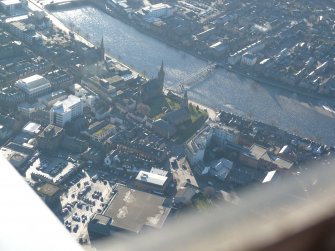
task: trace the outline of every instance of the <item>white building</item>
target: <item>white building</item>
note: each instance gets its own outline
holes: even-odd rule
[[[50,123],[58,126],[63,127],[66,123],[71,121],[72,119],[77,117],[83,114],[83,104],[80,98],[77,97],[73,95],[69,95],[67,99],[62,101],[59,101],[55,103],[50,111]]]
[[[223,145],[228,142],[233,143],[237,143],[239,139],[240,132],[233,128],[223,125],[219,123],[212,123],[203,129],[198,133],[191,138],[186,144],[186,155],[191,165],[193,165],[199,162],[203,161],[205,151],[211,141],[219,145]]]
[[[142,12],[143,12],[146,18],[154,18],[169,17],[173,15],[173,9],[170,5],[162,3],[157,3],[159,4],[150,5],[143,8],[142,7]]]
[[[39,103],[40,103],[48,107],[50,107],[54,105],[57,101],[61,101],[66,99],[67,97],[66,92],[63,90],[58,90],[46,95],[42,96],[37,99]]]
[[[241,61],[244,64],[251,66],[255,65],[255,64],[257,61],[257,57],[252,54],[248,53],[247,53],[243,55]]]
[[[201,131],[189,140],[186,145],[186,155],[191,165],[195,164],[203,160],[204,156],[205,150],[209,143],[212,138],[213,131],[211,127],[206,127]]]
[[[210,126],[213,128],[213,138],[217,144],[221,145],[227,142],[236,143],[234,144],[238,143],[239,139],[240,133],[238,130],[231,127],[229,127],[219,123],[216,123]]]
[[[51,89],[51,85],[49,81],[45,78],[37,74],[32,76],[22,79],[19,80],[15,83],[17,87],[25,93],[28,97],[29,98],[33,98],[41,95],[46,93],[47,92]]]
[[[18,105],[18,111],[22,113],[25,116],[30,118],[30,117],[34,112],[43,110],[47,107],[46,106],[42,104],[35,102],[37,103],[29,103],[25,102]]]
[[[94,105],[97,98],[97,95],[93,95],[91,94],[85,89],[80,85],[76,83],[75,82],[73,89],[75,96],[80,97],[82,101],[84,106],[86,107],[90,107],[92,109]]]
[[[23,1],[17,0],[3,0],[5,1],[0,1],[0,5],[2,10],[7,14],[10,15],[12,15],[18,12],[18,11],[22,11],[24,6],[23,3]]]
[[[30,135],[38,135],[41,131],[42,126],[39,124],[32,122],[28,122],[24,127],[22,130],[22,132],[26,133]]]

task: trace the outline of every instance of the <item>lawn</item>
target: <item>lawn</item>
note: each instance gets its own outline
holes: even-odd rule
[[[199,196],[193,200],[193,204],[196,209],[202,212],[206,211],[211,208],[213,207],[213,203],[211,199],[202,195],[200,196]]]
[[[201,117],[206,116],[208,115],[206,111],[199,109],[199,107],[196,107],[191,104],[188,105],[190,106],[188,106],[191,117],[192,123],[193,123],[199,119]]]
[[[208,116],[207,112],[199,109],[191,105],[189,105],[189,110],[191,118],[192,119],[188,122],[187,122],[179,127],[175,139],[176,137],[176,143],[183,143],[185,142],[195,134],[197,130],[198,130],[202,127]]]
[[[164,114],[163,109],[164,108],[168,108],[172,110],[176,110],[180,108],[181,106],[180,104],[173,100],[169,98],[164,96],[160,96],[149,101],[147,104],[150,108],[150,112],[149,116],[152,118],[157,119],[161,117]]]

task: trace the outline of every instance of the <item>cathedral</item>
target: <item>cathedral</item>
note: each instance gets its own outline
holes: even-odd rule
[[[143,102],[145,102],[151,99],[162,95],[163,94],[164,80],[165,76],[164,67],[163,61],[160,68],[160,70],[156,78],[151,79],[144,84],[143,85],[141,91],[141,98]]]

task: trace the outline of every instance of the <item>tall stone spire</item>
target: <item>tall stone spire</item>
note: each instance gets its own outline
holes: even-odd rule
[[[164,64],[163,59],[162,61],[159,73],[158,74],[158,79],[164,83],[165,73],[164,68]]]
[[[99,50],[100,48],[100,60],[103,61],[105,60],[105,49],[103,35],[102,37],[100,46]]]

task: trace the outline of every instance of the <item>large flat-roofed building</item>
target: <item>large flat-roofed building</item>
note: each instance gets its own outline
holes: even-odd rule
[[[173,9],[170,5],[163,3],[158,3],[156,4],[150,5],[142,8],[142,11],[146,18],[154,18],[169,17],[173,15]]]
[[[23,132],[34,136],[40,133],[41,131],[41,125],[33,122],[29,122],[23,127],[22,132]]]
[[[22,1],[18,0],[3,0],[5,1],[0,1],[0,4],[1,8],[6,14],[11,15],[15,14],[18,10],[22,10],[23,9],[23,5]]]
[[[29,159],[29,155],[25,153],[19,152],[12,149],[6,147],[2,147],[0,150],[0,154],[10,162],[15,168],[20,169],[23,164]]]
[[[64,159],[46,156],[43,155],[35,160],[28,169],[26,173],[26,179],[30,181],[34,180],[37,181],[41,181],[49,183],[55,185],[59,185],[64,183],[68,177],[70,177],[73,173],[77,171],[78,165],[74,163],[68,161]]]
[[[138,234],[142,232],[144,228],[161,229],[163,226],[170,212],[171,208],[164,205],[165,198],[160,196],[147,193],[132,189],[120,184],[114,185],[113,192],[115,194],[104,211],[100,214],[95,215],[95,216],[89,224],[88,228],[90,234],[96,234],[107,235],[119,232],[132,233]]]
[[[167,174],[160,173],[160,174],[156,172],[148,172],[141,170],[138,174],[135,180],[136,184],[135,183],[136,188],[147,191],[153,192],[157,192],[162,193],[166,188],[170,180]]]
[[[73,95],[69,95],[68,98],[62,101],[59,101],[54,104],[50,111],[50,123],[58,126],[63,127],[66,123],[71,121],[72,119],[77,117],[83,114],[83,103],[81,99]]]
[[[0,155],[1,155],[9,161],[19,172],[23,173],[25,170],[27,161],[30,159],[34,152],[34,150],[24,146],[11,142],[5,146],[0,149]]]
[[[29,98],[33,98],[44,94],[51,90],[51,85],[49,81],[43,77],[37,74],[23,79],[21,79],[16,82],[16,86],[25,93],[28,97]]]

